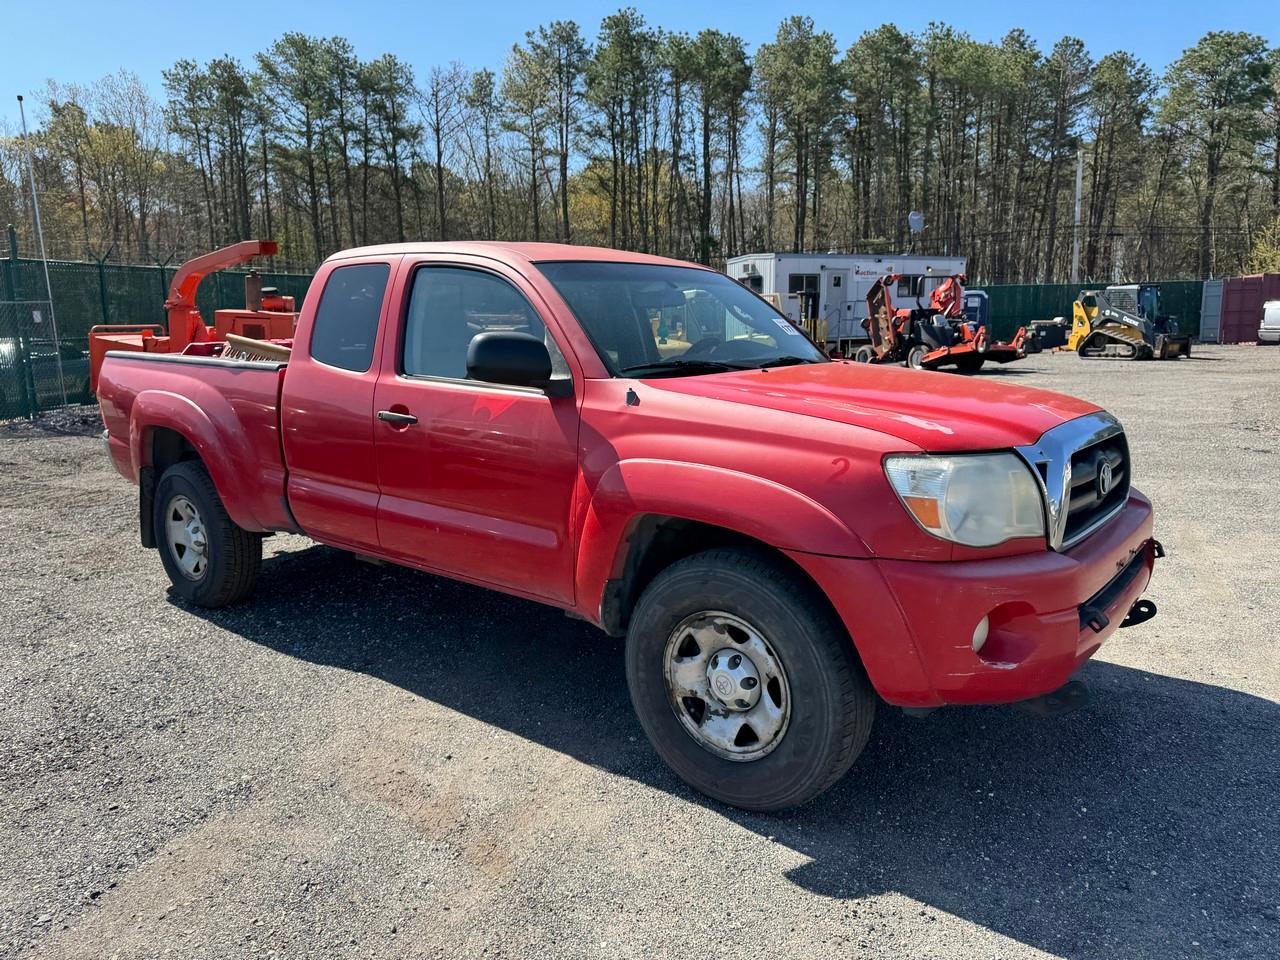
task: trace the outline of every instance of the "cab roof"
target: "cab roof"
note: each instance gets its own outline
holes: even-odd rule
[[[469,241],[460,241],[391,243],[347,249],[331,255],[327,260],[331,261],[370,257],[429,254],[452,254],[484,257],[512,264],[560,261],[587,261],[652,264],[710,269],[690,262],[635,252],[616,250],[611,248],[546,242]]]

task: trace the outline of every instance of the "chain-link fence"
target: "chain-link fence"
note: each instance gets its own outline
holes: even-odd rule
[[[123,265],[100,262],[49,261],[48,267],[53,303],[49,302],[41,260],[10,255],[0,259],[0,419],[27,415],[62,404],[64,385],[67,403],[88,401],[88,329],[97,324],[165,323],[163,307],[177,264]],[[196,301],[206,321],[212,323],[214,310],[244,306],[244,271],[224,271],[209,275],[199,288]],[[264,287],[273,287],[301,304],[311,279],[311,273],[262,273]],[[52,310],[56,308],[57,330],[52,329]]]
[[[87,395],[88,366],[87,339],[69,340],[57,337],[52,328],[49,303],[46,299],[20,301],[0,301],[0,418],[28,416],[39,410],[69,402],[81,402]]]

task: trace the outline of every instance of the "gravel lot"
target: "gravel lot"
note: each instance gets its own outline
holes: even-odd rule
[[[109,468],[91,422],[0,426],[0,956],[629,957],[1275,957],[1280,954],[1280,681],[1275,624],[1280,620],[1280,349],[1199,348],[1193,361],[1125,365],[1043,354],[988,376],[1080,394],[1115,411],[1129,428],[1137,484],[1157,503],[1157,531],[1169,551],[1150,590],[1161,616],[1115,637],[1083,672],[1095,695],[1084,711],[1047,721],[1006,708],[954,709],[916,720],[882,707],[870,746],[841,785],[791,815],[749,815],[699,799],[657,762],[629,709],[619,642],[547,608],[403,570],[367,565],[297,537],[273,537],[255,599],[213,614],[171,601],[157,556],[137,545],[135,492]]]

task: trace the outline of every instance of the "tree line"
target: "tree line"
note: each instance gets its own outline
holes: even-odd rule
[[[308,268],[339,248],[386,241],[480,238],[601,244],[718,264],[731,255],[760,250],[915,251],[968,256],[971,274],[989,283],[1067,280],[1077,238],[1082,277],[1102,280],[1237,273],[1249,267],[1257,245],[1273,242],[1280,210],[1280,53],[1255,34],[1210,32],[1159,75],[1129,52],[1093,58],[1082,41],[1067,36],[1044,51],[1020,28],[987,43],[941,23],[913,35],[886,23],[843,50],[807,16],[784,19],[772,41],[751,52],[741,37],[710,28],[694,36],[662,30],[629,7],[605,18],[592,38],[572,21],[556,21],[528,33],[496,70],[451,64],[417,71],[394,53],[363,61],[347,40],[286,33],[253,59],[180,60],[162,74],[162,100],[127,71],[85,87],[50,81],[39,94],[30,146],[51,256],[163,262],[246,237],[273,236],[282,246],[276,266]],[[0,215],[31,234],[21,139],[0,138]],[[1080,230],[1074,230],[1077,160],[1082,160]],[[912,210],[922,212],[926,227],[917,235],[907,227]]]

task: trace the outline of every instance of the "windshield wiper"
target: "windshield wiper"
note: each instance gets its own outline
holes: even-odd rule
[[[627,366],[619,369],[619,373],[636,375],[642,371],[683,373],[736,371],[744,369],[744,366],[706,359],[689,359],[675,357],[664,360]]]
[[[777,367],[801,364],[817,363],[821,361],[815,359],[789,355],[778,357],[769,359],[753,366],[757,369],[764,369],[772,367]]]

